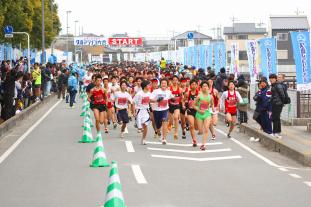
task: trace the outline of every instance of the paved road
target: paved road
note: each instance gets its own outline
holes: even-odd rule
[[[311,168],[305,168],[294,162],[273,152],[266,151],[257,143],[250,143],[247,137],[238,133],[234,134],[235,139],[229,140],[221,132],[227,129],[221,123],[218,127],[217,140],[209,142],[207,147],[209,151],[203,153],[189,146],[191,139],[174,141],[171,135],[168,140],[170,145],[163,146],[158,144],[150,132],[149,139],[150,143],[146,146],[140,145],[140,139],[131,123],[129,127],[130,132],[123,141],[119,139],[117,131],[111,129],[109,136],[104,135],[104,144],[109,161],[114,160],[118,162],[125,201],[128,207],[188,207],[192,206],[203,207],[265,207],[269,206],[280,207],[309,207],[311,202],[311,183],[303,183],[311,181]],[[51,112],[0,165],[0,207],[7,207],[29,206],[34,207],[84,207],[99,206],[104,204],[109,168],[94,169],[89,167],[95,144],[78,144],[82,134],[82,119],[79,115],[81,111],[81,104],[75,109],[68,109],[64,103],[60,102]]]

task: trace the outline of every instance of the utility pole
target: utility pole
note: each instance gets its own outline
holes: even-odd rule
[[[52,34],[54,31],[53,26],[54,20],[53,16],[54,18],[53,11],[53,1],[51,0],[50,3],[50,8],[52,16],[51,18],[52,22],[52,26],[51,30]]]
[[[44,63],[45,63],[45,22],[44,20],[45,16],[44,12],[45,2],[46,1],[42,0],[42,55],[41,62]]]
[[[304,11],[299,10],[298,6],[295,12],[295,13],[298,17],[300,14],[304,14]]]
[[[234,33],[234,25],[236,21],[238,21],[238,19],[236,19],[234,16],[230,19],[232,20],[232,26],[233,30],[232,28],[232,33]]]
[[[67,34],[66,47],[66,62],[68,67],[68,57],[69,53],[68,55],[69,51],[68,53],[69,48],[68,43],[69,34],[68,33],[69,33],[68,18],[68,17],[71,12],[70,10],[68,11],[66,11],[66,16],[67,14],[66,18],[67,16],[66,20],[67,26]]]

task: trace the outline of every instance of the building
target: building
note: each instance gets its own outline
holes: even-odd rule
[[[290,34],[291,31],[308,31],[310,28],[307,16],[293,15],[284,15],[282,16],[270,16],[269,29],[269,35],[277,37],[277,48],[278,70],[280,73],[284,73],[295,76],[295,64],[293,56],[293,52]]]
[[[224,33],[227,52],[227,64],[230,65],[231,61],[231,46],[234,42],[238,44],[239,52],[239,61],[240,71],[243,72],[248,72],[248,58],[247,54],[246,41],[249,40],[255,40],[263,38],[267,35],[267,31],[266,28],[258,27],[257,27],[255,23],[234,23],[232,27],[224,27]]]
[[[186,47],[198,45],[209,45],[211,40],[212,40],[212,37],[209,36],[196,31],[187,31],[183,33],[173,37],[171,40],[174,41],[176,40],[177,49],[179,47]],[[188,39],[188,34],[191,33],[193,34],[193,39],[191,40]]]

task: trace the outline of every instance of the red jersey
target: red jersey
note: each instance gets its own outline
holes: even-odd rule
[[[102,89],[96,90],[97,89],[93,89],[91,95],[92,93],[92,95],[94,98],[94,105],[102,105],[106,104],[106,99],[105,94]]]
[[[178,89],[174,91],[173,86],[170,86],[170,90],[172,94],[175,98],[175,101],[174,102],[170,101],[169,103],[172,105],[177,105],[181,104],[181,100],[182,96],[181,91],[179,87],[176,88]]]
[[[226,100],[225,101],[225,108],[226,112],[231,114],[234,115],[237,113],[237,104],[238,100],[237,99],[236,92],[234,89],[234,93],[235,94],[231,95],[229,90],[228,92],[228,96]]]

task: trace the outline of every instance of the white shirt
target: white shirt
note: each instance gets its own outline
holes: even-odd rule
[[[134,97],[135,109],[141,109],[139,110],[145,109],[149,109],[149,106],[151,94],[150,92],[145,93],[144,91],[139,91]]]
[[[120,90],[120,87],[118,83],[117,85],[117,83],[113,85],[111,82],[109,85],[109,89],[110,88],[112,93],[113,93]]]
[[[115,102],[116,107],[119,109],[127,109],[128,107],[128,102],[133,103],[133,100],[131,96],[128,92],[124,92],[118,91],[116,92],[111,96],[112,100],[116,101]]]
[[[84,86],[88,86],[92,81],[92,74],[93,76],[92,72],[90,75],[86,75],[83,80],[84,84]]]
[[[158,102],[154,105],[153,110],[157,111],[161,111],[168,110],[169,108],[168,100],[174,97],[169,89],[164,91],[161,89],[156,89],[156,91],[155,89],[151,95],[151,100],[157,101],[159,99],[157,98],[163,97],[163,100],[160,102]]]
[[[226,91],[224,92],[223,92],[221,97],[220,100],[220,109],[223,110],[225,109],[225,101],[228,97],[228,92],[230,91]],[[237,91],[235,91],[237,100],[240,103],[244,103],[242,98],[239,92]],[[234,96],[234,92],[230,92],[230,95],[233,96]]]

